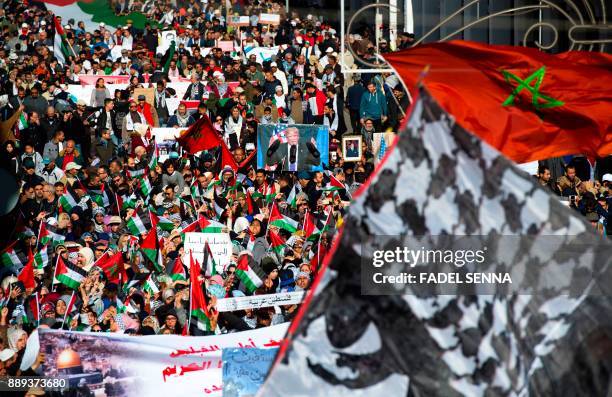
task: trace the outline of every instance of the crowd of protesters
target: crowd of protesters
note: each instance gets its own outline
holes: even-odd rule
[[[338,63],[340,44],[335,29],[316,16],[287,15],[279,4],[267,1],[238,3],[235,14],[250,15],[250,26],[237,29],[227,26],[221,4],[189,2],[180,13],[170,2],[132,3],[153,22],[138,30],[131,23],[113,28],[102,23],[92,31],[79,21],[61,19],[69,50],[60,57],[53,53],[55,16],[38,3],[6,2],[0,10],[1,147],[0,166],[20,182],[18,206],[4,218],[2,262],[0,269],[0,374],[23,375],[39,373],[42,354],[30,368],[19,370],[28,335],[38,327],[97,332],[116,332],[140,335],[165,334],[202,335],[240,331],[291,321],[299,305],[220,313],[214,309],[217,299],[308,290],[353,194],[374,169],[383,152],[373,153],[373,133],[398,130],[409,99],[396,78],[388,74],[343,74]],[[320,172],[286,172],[258,169],[250,155],[257,150],[256,133],[259,123],[316,124],[329,126],[329,161]],[[186,231],[201,230],[210,224],[231,236],[231,264],[212,272],[204,271],[197,277],[205,294],[210,325],[204,331],[190,323],[190,262],[183,246]],[[152,138],[137,126],[187,128],[207,116],[230,151],[237,168],[227,167],[219,147],[189,155],[178,143],[169,149],[162,162]],[[128,88],[111,93],[101,78],[92,92],[89,103],[70,94],[82,75],[130,75]],[[218,40],[234,40],[238,48],[279,46],[278,53],[265,60],[214,47]],[[191,82],[181,101],[200,101],[196,111],[180,104],[175,112],[169,112],[167,102],[177,96],[170,83],[185,78]],[[341,141],[346,134],[361,136],[363,144],[358,161],[344,162]],[[373,59],[372,32],[366,29],[362,35],[351,35],[349,43],[360,57]],[[262,278],[254,290],[235,274],[241,261],[249,264]],[[158,31],[172,28],[179,34],[172,48],[158,55]],[[157,263],[144,251],[144,239],[154,231],[158,237]],[[280,25],[258,24],[260,11],[281,14]],[[275,209],[295,227],[275,226],[268,221]],[[83,277],[65,283],[57,273],[60,265]],[[137,88],[155,88],[154,100],[133,93]],[[135,218],[145,225],[142,234],[131,227]],[[407,46],[412,37],[403,35],[397,47]],[[118,13],[128,12],[122,3],[113,3]],[[113,47],[121,46],[120,56],[113,58]],[[26,273],[33,266],[33,283]],[[117,268],[107,266],[110,257]]]
[[[41,358],[22,372],[19,368],[29,334],[38,327],[97,332],[117,332],[140,335],[165,334],[201,335],[241,331],[292,320],[298,305],[220,313],[214,309],[217,299],[308,290],[354,193],[374,169],[383,152],[374,150],[374,133],[398,131],[410,98],[394,75],[383,73],[342,73],[338,58],[344,54],[348,68],[363,66],[348,53],[342,54],[337,32],[332,25],[313,15],[288,15],[278,2],[238,2],[230,14],[217,2],[176,4],[169,2],[111,2],[118,14],[141,10],[153,22],[138,30],[128,21],[125,26],[110,27],[102,23],[91,31],[78,21],[61,19],[69,49],[63,64],[53,52],[54,16],[37,3],[6,2],[0,12],[1,145],[0,166],[19,180],[20,190],[17,208],[5,219],[0,292],[0,374],[25,375],[39,372]],[[283,172],[258,169],[252,161],[258,124],[321,124],[329,127],[329,162],[322,171]],[[224,268],[198,276],[207,298],[210,329],[188,328],[191,291],[188,259],[183,245],[186,231],[205,229],[208,224],[230,235],[232,243],[231,263]],[[176,144],[161,162],[153,139],[136,126],[188,128],[207,116],[232,154],[236,169],[226,166],[219,148],[191,155]],[[540,167],[539,182],[570,198],[573,205],[605,230],[609,218],[608,195],[612,178],[608,175],[595,184],[581,184],[569,166],[557,185],[550,183],[550,169]],[[84,75],[130,76],[128,88],[111,93],[100,78],[88,102],[74,99],[69,90]],[[375,62],[372,30],[348,36],[347,43],[361,59]],[[278,47],[278,52],[268,60],[214,47],[219,40],[235,42],[235,48]],[[343,160],[342,136],[360,136],[363,143],[359,161]],[[191,84],[179,100],[200,102],[195,110],[181,103],[173,113],[167,103],[178,96],[170,83],[187,78]],[[244,259],[263,277],[254,291],[235,274]],[[59,261],[85,274],[76,286],[55,278]],[[178,34],[173,48],[158,54],[158,32],[172,27]],[[158,238],[158,263],[143,248],[144,239],[154,230]],[[380,43],[380,51],[409,47],[413,37],[403,33],[395,44]],[[225,15],[250,15],[249,27],[229,27]],[[269,222],[273,208],[298,227],[276,226]],[[260,12],[282,15],[278,26],[257,23]],[[153,101],[133,93],[140,88],[154,88]],[[34,266],[34,286],[23,273],[26,266]],[[145,225],[141,234],[129,225],[137,218]],[[100,265],[116,257],[119,270]]]

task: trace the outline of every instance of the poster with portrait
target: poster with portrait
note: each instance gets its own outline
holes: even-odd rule
[[[271,124],[258,126],[257,137],[258,141],[257,150],[257,168],[275,171],[321,171],[329,162],[329,131],[328,126],[295,124]]]
[[[159,35],[159,44],[156,51],[157,54],[165,54],[168,49],[170,48],[172,41],[176,41],[177,35],[175,30],[168,30],[166,31],[162,31]]]
[[[362,135],[352,135],[350,136],[344,136],[342,139],[342,151],[343,157],[345,162],[355,162],[361,160],[362,154]]]

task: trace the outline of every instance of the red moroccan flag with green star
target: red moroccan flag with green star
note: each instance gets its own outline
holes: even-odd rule
[[[553,55],[531,48],[504,46],[493,46],[463,41],[421,45],[403,51],[385,54],[385,58],[397,72],[411,92],[420,80],[446,111],[452,115],[460,125],[474,133],[518,163],[571,154],[584,154],[590,157],[603,157],[612,153],[612,55],[593,52],[569,52]]]

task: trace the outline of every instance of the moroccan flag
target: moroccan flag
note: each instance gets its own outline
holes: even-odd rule
[[[157,272],[163,272],[163,267],[161,266],[162,258],[159,241],[157,237],[157,233],[155,229],[151,229],[150,231],[144,239],[141,245],[141,250],[146,259],[147,259],[152,263],[154,267]]]
[[[69,47],[65,33],[58,19],[54,17],[55,32],[54,39],[54,44],[53,53],[58,62],[63,65],[66,64],[66,58],[70,55]]]
[[[247,251],[242,251],[239,257],[235,273],[236,275],[246,287],[247,291],[251,294],[262,285],[265,275],[263,271],[260,267],[255,265],[253,257],[251,253]]]
[[[27,264],[23,268],[20,273],[18,277],[19,281],[23,282],[25,289],[32,289],[36,288],[36,283],[34,275],[34,257],[31,252],[30,252]]]
[[[47,266],[50,260],[48,250],[48,245],[44,245],[34,256],[34,264],[35,262],[36,269],[42,269]]]
[[[16,250],[16,245],[18,241],[13,241],[9,246],[5,248],[5,249],[0,256],[1,261],[4,266],[14,266],[20,268],[24,266],[28,259],[24,252],[21,250]]]
[[[168,266],[168,274],[173,281],[182,280],[186,280],[187,278],[186,272],[182,262],[181,256],[177,256],[177,257],[172,265]]]
[[[109,282],[114,283],[119,283],[121,277],[124,282],[127,280],[127,275],[123,266],[123,256],[121,250],[112,255],[111,256],[107,250],[93,265],[100,267],[103,271]]]
[[[508,46],[494,46],[462,41],[420,45],[406,50],[385,54],[385,58],[397,72],[409,89],[414,88],[422,75],[424,85],[445,110],[452,115],[461,126],[478,136],[518,163],[572,154],[604,157],[612,153],[612,62],[612,55],[598,52],[581,52],[575,51],[554,55],[532,48]]]
[[[151,227],[151,221],[149,216],[141,208],[137,208],[132,214],[132,215],[126,222],[126,226],[131,234],[138,236],[143,234],[147,232]]]
[[[191,312],[190,321],[193,319],[197,328],[203,331],[213,331],[210,322],[210,317],[207,305],[200,281],[198,278],[200,274],[200,266],[193,258],[193,256],[190,251],[190,292],[191,296],[190,303],[190,314]]]
[[[55,278],[57,279],[57,281],[72,289],[78,289],[83,280],[86,278],[87,274],[85,270],[69,262],[64,262],[60,255],[58,259]]]
[[[276,233],[272,231],[269,231],[270,249],[274,252],[280,257],[282,257],[284,249],[285,249],[286,245],[284,240]]]
[[[274,202],[271,209],[269,220],[270,225],[273,225],[279,228],[284,229],[292,233],[296,231],[298,227],[298,222],[290,217],[282,215],[279,210],[276,202]]]
[[[43,245],[50,243],[54,245],[59,244],[66,240],[64,236],[56,232],[56,227],[51,225],[46,224],[43,220],[41,223],[39,234],[39,243]]]
[[[208,116],[204,115],[198,119],[195,123],[181,134],[177,141],[187,153],[193,154],[205,150],[209,150],[217,147],[221,147],[221,168],[229,166],[235,171],[239,168],[225,142],[219,134],[214,128]]]

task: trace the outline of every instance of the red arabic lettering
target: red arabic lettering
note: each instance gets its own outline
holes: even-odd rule
[[[270,339],[269,342],[264,344],[263,346],[266,347],[277,347],[281,345],[282,341],[282,340],[277,341],[277,340]]]
[[[166,378],[170,376],[171,375],[176,374],[177,371],[176,366],[172,366],[174,367],[167,367],[163,369],[162,373],[164,382],[166,382]]]
[[[183,355],[189,355],[199,353],[207,353],[216,351],[220,351],[220,348],[216,345],[209,345],[208,347],[204,346],[197,350],[190,346],[189,349],[185,350],[179,349],[171,353],[170,352],[170,357],[173,358]]]

